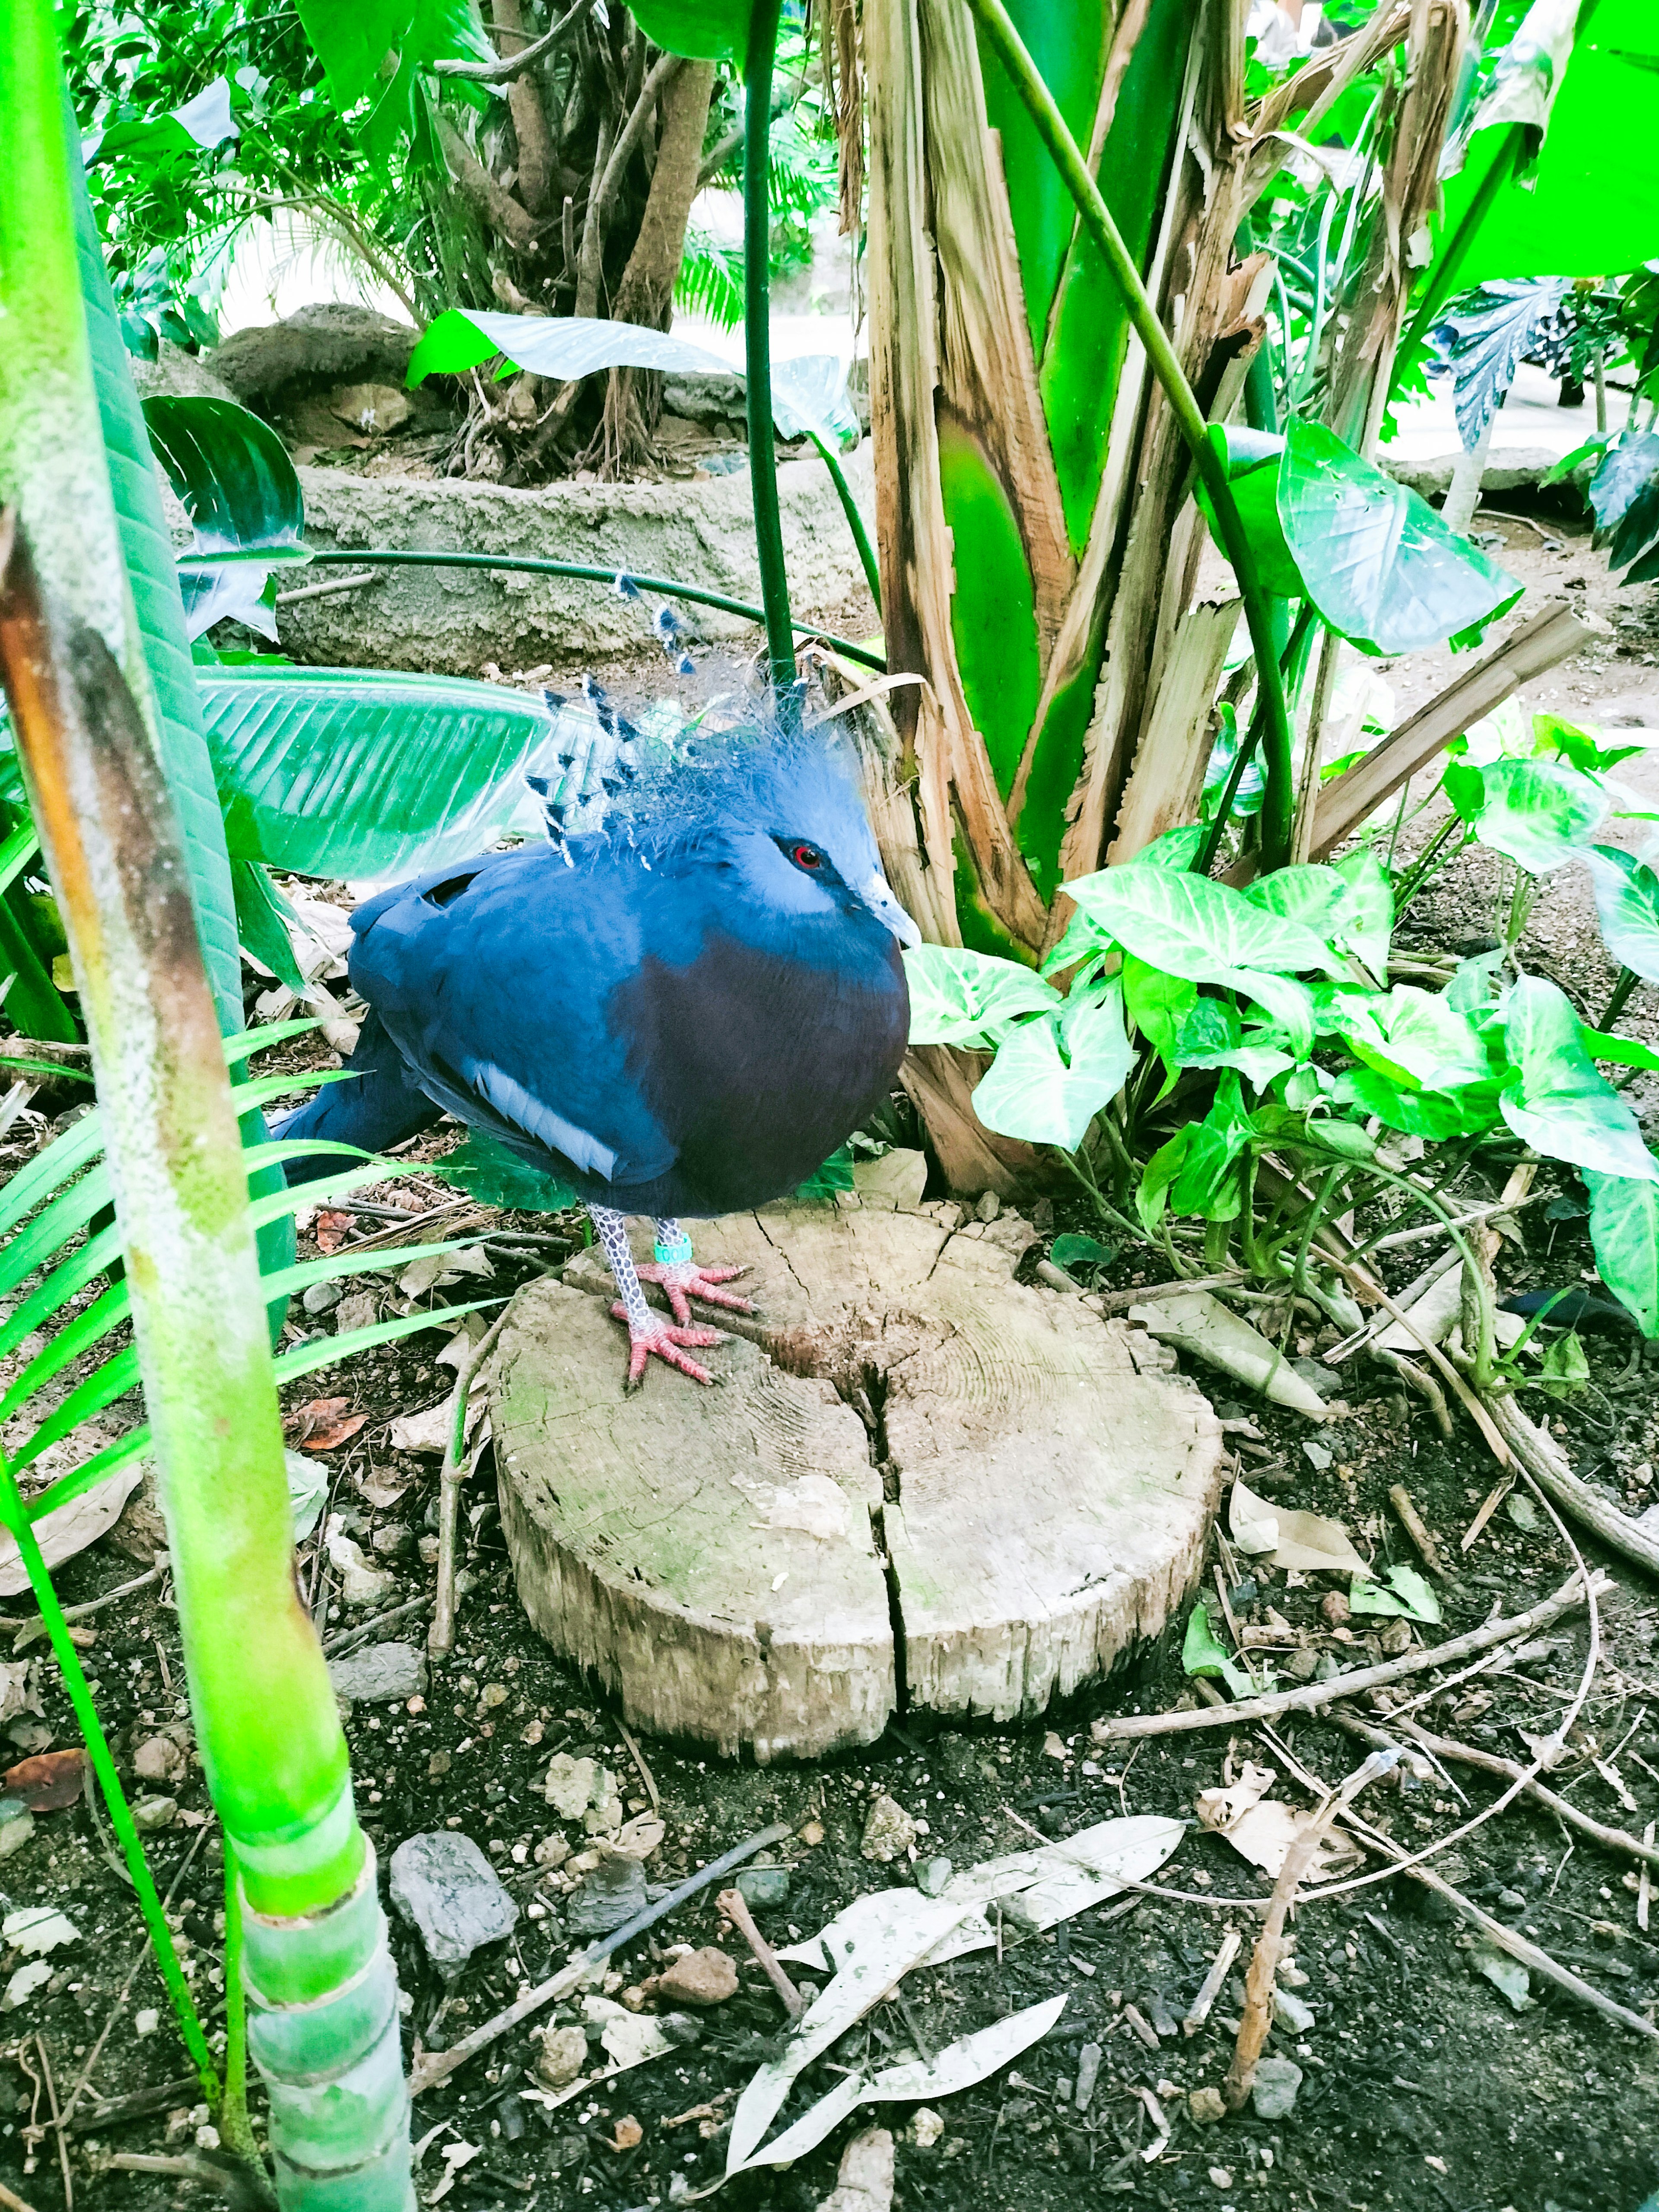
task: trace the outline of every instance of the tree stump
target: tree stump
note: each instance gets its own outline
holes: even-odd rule
[[[635,1397],[623,1395],[626,1338],[609,1314],[611,1279],[593,1254],[518,1293],[503,1331],[490,1389],[502,1521],[522,1601],[539,1633],[617,1694],[630,1723],[766,1761],[872,1741],[905,1706],[1005,1720],[1038,1713],[1160,1630],[1195,1578],[1220,1485],[1221,1433],[1207,1403],[1144,1333],[1097,1315],[1081,1297],[1014,1282],[1014,1267],[1034,1233],[1016,1216],[961,1224],[957,1206],[903,1209],[861,1176],[864,1194],[696,1224],[698,1259],[750,1270],[741,1284],[761,1308],[708,1357],[722,1383],[708,1390],[655,1366]]]

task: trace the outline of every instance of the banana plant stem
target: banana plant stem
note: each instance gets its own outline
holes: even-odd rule
[[[613,568],[533,557],[384,548],[364,550],[313,550],[311,565],[378,565],[465,568],[553,575],[616,586],[619,572]],[[641,591],[709,606],[757,623],[767,623],[765,608],[674,580],[634,575],[629,571],[629,580]],[[879,672],[886,672],[885,657],[808,623],[791,622],[791,632],[822,640],[850,659]],[[788,662],[793,680],[793,647]]]
[[[744,205],[746,398],[751,495],[772,684],[781,701],[795,680],[795,660],[777,485],[769,356],[769,144],[772,77],[781,0],[758,0],[750,18],[745,65]]]
[[[996,52],[1054,162],[1087,229],[1107,264],[1212,505],[1225,555],[1237,577],[1259,672],[1266,791],[1261,816],[1264,865],[1269,871],[1284,865],[1290,854],[1293,811],[1293,741],[1286,699],[1273,641],[1271,605],[1229,481],[1227,468],[1142,278],[1080,150],[1001,0],[967,0],[968,5]]]
[[[155,1887],[79,1657],[9,1464],[0,1462],[0,1519],[16,1543],[110,1817],[189,2057],[210,2106],[218,2106],[220,2086],[209,2047],[174,1947],[172,1930]]]

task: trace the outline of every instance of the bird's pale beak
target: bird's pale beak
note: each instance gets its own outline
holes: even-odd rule
[[[876,871],[860,888],[860,896],[871,911],[892,933],[901,945],[908,948],[918,946],[922,941],[919,929],[906,910],[900,905],[883,876]]]

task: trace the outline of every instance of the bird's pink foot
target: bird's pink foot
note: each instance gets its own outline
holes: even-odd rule
[[[681,1347],[709,1347],[725,1340],[721,1333],[711,1328],[672,1326],[653,1312],[640,1322],[630,1322],[625,1307],[619,1299],[611,1305],[612,1316],[628,1323],[630,1345],[627,1388],[630,1392],[641,1387],[649,1356],[654,1355],[697,1382],[712,1385],[715,1378]]]
[[[747,1314],[756,1310],[750,1300],[716,1287],[747,1272],[744,1267],[705,1267],[693,1261],[666,1264],[657,1262],[638,1264],[635,1270],[641,1280],[656,1284],[664,1290],[678,1322],[684,1327],[692,1318],[687,1298]]]

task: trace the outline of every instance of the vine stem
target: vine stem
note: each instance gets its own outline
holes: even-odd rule
[[[613,568],[525,556],[390,548],[362,550],[317,549],[310,553],[310,565],[449,567],[555,575],[615,586],[621,573],[641,591],[710,606],[757,623],[768,621],[765,608],[675,580],[637,575]],[[886,672],[886,659],[866,647],[839,638],[814,624],[792,621],[790,629],[807,637],[819,638],[844,656],[878,672]],[[192,556],[179,565],[186,572],[223,565],[210,556]],[[789,659],[790,681],[793,672],[793,646]]]
[[[776,477],[769,354],[769,143],[772,78],[781,0],[758,0],[750,19],[745,64],[744,202],[746,398],[751,494],[772,684],[781,700],[795,681],[795,659]]]
[[[1160,320],[1141,276],[1071,131],[1000,0],[967,0],[967,3],[996,53],[1057,167],[1084,224],[1104,258],[1209,497],[1226,556],[1234,568],[1256,661],[1264,716],[1263,749],[1267,782],[1261,814],[1264,866],[1270,871],[1284,865],[1290,855],[1293,814],[1293,734],[1272,629],[1272,608],[1229,479],[1224,447],[1215,440]]]

